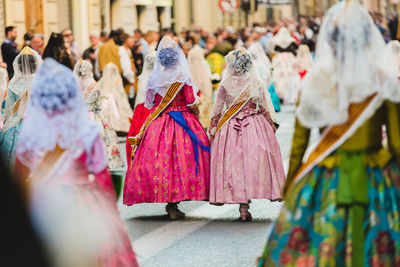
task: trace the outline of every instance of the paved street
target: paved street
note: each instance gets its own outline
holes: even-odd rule
[[[165,212],[165,204],[142,204],[129,207],[123,206],[120,198],[119,207],[127,226],[129,235],[140,264],[145,267],[156,266],[194,266],[198,267],[205,266],[255,266],[256,257],[261,254],[265,242],[268,225],[277,217],[282,203],[272,203],[267,200],[253,200],[250,210],[253,216],[253,222],[244,222],[238,221],[239,216],[238,205],[213,206],[205,202],[185,202],[180,204],[180,209],[186,213],[186,219],[181,221],[169,221]],[[280,127],[276,133],[281,147],[285,169],[287,168],[294,122],[293,106],[284,106],[282,112],[277,114]]]

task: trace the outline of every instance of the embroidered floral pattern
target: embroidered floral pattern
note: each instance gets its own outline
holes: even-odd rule
[[[210,154],[200,149],[199,151],[198,170],[196,175],[196,162],[194,157],[192,141],[187,133],[167,113],[173,111],[181,111],[189,127],[196,135],[203,144],[209,146],[209,142],[206,134],[197,117],[191,112],[187,106],[195,101],[192,88],[189,86],[185,86],[173,101],[160,116],[153,121],[146,130],[129,168],[127,174],[124,187],[124,204],[129,205],[146,202],[176,202],[184,200],[208,200],[209,192]],[[156,94],[156,106],[161,102],[162,98]]]
[[[316,166],[311,172],[292,188],[290,192],[276,224],[267,244],[263,257],[260,262],[260,266],[353,266],[353,249],[355,240],[353,238],[353,223],[346,207],[336,205],[337,188],[339,172],[337,168],[331,170]],[[364,242],[364,266],[380,267],[393,266],[400,266],[400,218],[399,214],[400,192],[393,180],[397,178],[400,172],[396,162],[392,161],[385,169],[367,167],[367,172],[369,179],[369,205],[365,209],[363,228],[364,228],[364,240],[369,240],[373,242]]]

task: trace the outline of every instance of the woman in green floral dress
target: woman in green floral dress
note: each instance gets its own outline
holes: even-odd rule
[[[272,226],[264,253],[259,261],[259,266],[400,266],[400,104],[400,93],[397,79],[397,68],[391,68],[383,58],[385,47],[384,41],[366,10],[355,0],[341,1],[332,7],[326,14],[319,36],[315,65],[305,79],[298,108],[287,183],[285,203],[277,220]],[[323,129],[320,140],[306,161],[301,162],[308,144],[311,127]],[[382,143],[382,126],[386,126],[387,146]]]

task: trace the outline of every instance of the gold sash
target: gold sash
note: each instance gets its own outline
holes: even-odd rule
[[[12,113],[10,117],[11,117],[17,113],[22,102],[25,106],[27,101],[28,95],[28,90],[26,90],[26,91],[17,101],[14,105]]]
[[[378,100],[376,93],[369,97],[363,102],[354,104],[354,103],[349,106],[349,116],[348,120],[344,124],[332,126],[326,129],[323,135],[317,145],[308,158],[306,162],[302,164],[294,179],[292,184],[296,183],[302,179],[307,173],[325,158],[344,143],[347,139],[353,135],[365,118],[365,114],[368,114],[370,110],[374,108]]]
[[[226,111],[222,117],[218,122],[217,127],[215,134],[232,118],[245,106],[250,99],[248,96],[247,99],[240,102],[236,104],[230,106],[228,110]],[[246,89],[241,95],[240,98],[245,98],[248,93]]]
[[[5,131],[9,129],[10,128],[8,123],[18,112],[21,105],[24,107],[23,111],[25,111],[25,107],[28,99],[28,89],[15,103],[12,110],[11,114],[5,114],[5,118],[4,122],[3,131]]]
[[[139,145],[143,135],[145,131],[153,120],[157,118],[168,106],[175,98],[178,93],[184,84],[185,83],[179,82],[175,82],[170,85],[166,94],[159,105],[149,116],[146,120],[140,131],[136,136],[132,137],[128,137],[128,140],[132,148],[132,159],[134,155],[134,153]]]
[[[66,150],[61,148],[57,145],[54,150],[47,152],[46,153],[43,157],[40,162],[37,166],[32,172],[30,176],[33,177],[35,183],[40,182],[46,179],[52,172],[58,164],[57,164]]]
[[[29,174],[24,172],[21,177],[24,178],[23,188],[26,199],[29,201],[32,190],[35,185],[39,185],[49,177],[58,166],[58,164],[66,151],[57,145],[53,151],[46,152],[46,153],[41,160],[34,170]]]

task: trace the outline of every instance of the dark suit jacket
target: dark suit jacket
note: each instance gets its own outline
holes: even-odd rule
[[[1,46],[1,50],[3,61],[7,64],[7,68],[9,79],[11,79],[14,73],[13,64],[14,59],[15,59],[19,52],[17,48],[17,44],[9,39],[6,39]]]

